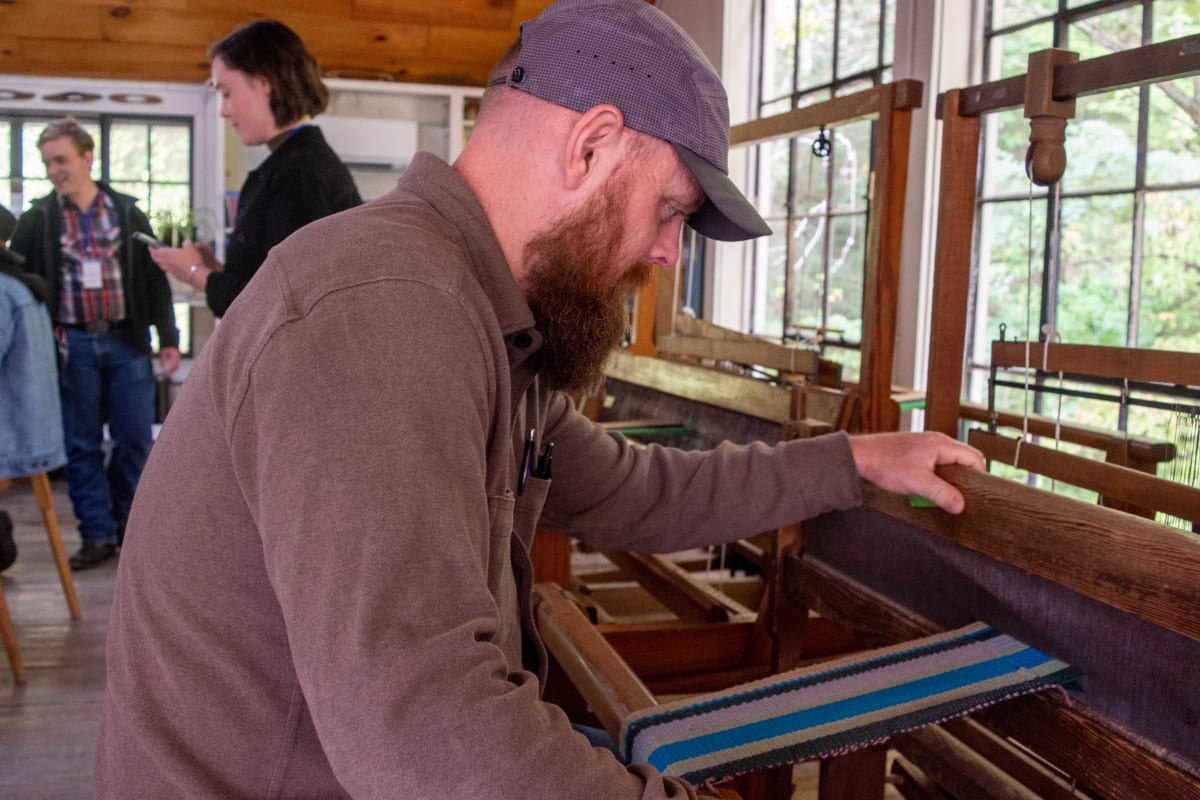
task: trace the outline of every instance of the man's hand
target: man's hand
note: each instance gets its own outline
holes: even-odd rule
[[[916,433],[888,433],[851,436],[850,441],[855,463],[860,476],[888,491],[905,494],[914,494],[928,499],[947,512],[959,514],[966,504],[958,490],[935,474],[934,469],[937,465],[956,463],[983,470],[985,465],[983,455],[976,449],[940,433],[934,432]]]

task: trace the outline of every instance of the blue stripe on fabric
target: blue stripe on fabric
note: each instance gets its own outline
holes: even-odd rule
[[[647,755],[646,762],[663,772],[670,763],[697,757],[714,750],[723,750],[870,713],[964,687],[1021,669],[1027,669],[1052,661],[1050,657],[1032,648],[1027,647],[1014,653],[978,663],[816,707],[725,729],[690,739],[681,740],[660,746]]]
[[[733,693],[723,693],[712,699],[636,717],[626,725],[621,742],[622,751],[627,762],[631,759],[633,740],[647,729],[676,720],[724,708],[752,703],[797,690],[850,677],[936,654],[969,648],[1003,635],[990,626],[982,625],[978,629],[958,633],[937,635],[928,641],[883,655],[842,664],[828,669],[805,673],[787,680],[777,681],[745,691]]]
[[[721,760],[719,753],[708,754],[710,758],[686,774],[669,767],[666,773],[676,775],[693,784],[701,784],[708,780],[720,780],[753,770],[793,763],[853,749],[886,740],[899,731],[911,730],[933,723],[961,716],[1008,698],[1046,689],[1052,685],[1065,683],[1078,678],[1081,673],[1077,668],[1068,667],[1044,677],[996,688],[990,691],[968,695],[920,708],[899,716],[883,718],[809,739],[789,742],[771,750],[750,754],[737,760]]]

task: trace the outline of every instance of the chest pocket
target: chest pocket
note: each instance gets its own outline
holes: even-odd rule
[[[551,480],[528,478],[524,492],[519,496],[510,490],[503,495],[494,495],[489,499],[490,527],[486,568],[488,586],[499,610],[498,644],[504,649],[512,665],[522,663],[520,620],[522,613],[520,599],[528,596],[532,582],[531,563],[528,556],[528,551],[549,490]]]
[[[498,598],[497,589],[511,587],[513,579],[511,564],[511,549],[515,546],[528,551],[533,539],[537,523],[545,504],[551,481],[547,479],[529,478],[526,484],[524,493],[518,496],[510,490],[501,495],[494,495],[489,498],[489,515],[490,531],[486,561],[486,573],[488,586]]]
[[[552,479],[544,478],[537,478],[530,476],[526,481],[524,492],[516,498],[513,523],[514,533],[527,551],[531,547],[537,525],[545,505]]]

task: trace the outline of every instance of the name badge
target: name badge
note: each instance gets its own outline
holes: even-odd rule
[[[82,280],[83,288],[91,290],[103,288],[101,261],[98,259],[84,259],[82,262]]]

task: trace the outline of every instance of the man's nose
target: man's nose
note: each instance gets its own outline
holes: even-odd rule
[[[677,266],[681,247],[682,222],[662,227],[654,244],[648,255],[648,260],[659,265],[669,267]]]

